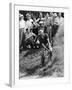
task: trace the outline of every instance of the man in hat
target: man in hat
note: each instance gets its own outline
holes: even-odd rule
[[[54,37],[58,29],[59,25],[59,16],[58,18],[57,13],[54,13],[53,16],[53,20],[54,18],[53,22],[52,31],[52,37]]]
[[[19,28],[24,30],[25,33],[25,23],[24,16],[21,14],[19,14]]]
[[[25,29],[25,25],[24,16],[21,14],[19,14],[19,41],[20,49],[23,45],[23,40],[25,37],[24,33],[26,32]]]
[[[59,25],[59,18],[57,14],[58,13],[55,13],[53,14],[54,18],[54,25]]]
[[[43,30],[40,30],[39,33],[38,38],[39,36],[40,45],[41,45],[48,50],[48,48],[51,52],[52,51],[51,42],[50,44],[49,38],[47,33],[46,32],[45,34]]]
[[[45,17],[45,29],[47,30],[45,30],[49,37],[50,40],[51,37],[51,28],[52,20],[48,12]]]
[[[64,18],[62,17],[62,13],[60,12],[58,13],[59,21],[59,25],[60,25],[64,23]]]

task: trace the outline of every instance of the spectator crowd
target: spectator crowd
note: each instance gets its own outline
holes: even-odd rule
[[[32,12],[33,13],[29,13],[23,14],[19,12],[19,48],[20,50],[24,49],[39,48],[43,46],[45,48],[51,51],[52,51],[53,42],[53,38],[57,32],[58,29],[61,24],[64,24],[64,18],[63,13],[59,12],[49,12],[44,14],[43,12],[37,12],[40,14],[37,16]]]

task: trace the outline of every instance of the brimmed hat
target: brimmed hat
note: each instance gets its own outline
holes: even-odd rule
[[[19,14],[20,19],[22,17],[24,17],[23,14]]]

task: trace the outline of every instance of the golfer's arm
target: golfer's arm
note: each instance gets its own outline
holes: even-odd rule
[[[51,42],[50,44],[49,38],[47,39],[48,41],[50,51],[52,51]]]

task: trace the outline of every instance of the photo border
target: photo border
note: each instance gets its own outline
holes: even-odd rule
[[[18,17],[16,17],[16,12],[18,9],[22,10],[20,8],[18,8],[18,5],[19,7],[35,7],[36,8],[36,7],[39,7],[39,8],[47,8],[47,9],[51,9],[54,12],[53,10],[55,8],[56,9],[56,8],[60,10],[60,9],[63,9],[64,10],[64,19],[65,19],[66,16],[66,20],[64,20],[64,24],[66,22],[66,24],[67,24],[67,21],[70,21],[68,19],[69,14],[68,14],[69,13],[69,8],[68,7],[48,7],[48,6],[37,6],[37,5],[32,6],[34,5],[12,4],[11,8],[12,7],[12,56],[13,58],[12,58],[11,63],[12,65],[11,66],[12,73],[11,74],[13,75],[11,76],[12,79],[11,79],[11,86],[33,86],[33,85],[36,85],[37,86],[37,85],[45,85],[45,86],[49,84],[57,84],[57,83],[60,83],[61,84],[61,83],[69,83],[70,82],[70,63],[69,62],[70,62],[70,60],[69,61],[67,60],[68,63],[67,70],[68,70],[67,73],[68,75],[64,82],[64,79],[61,80],[61,78],[51,78],[49,79],[49,78],[40,78],[40,79],[36,79],[34,78],[33,79],[31,78],[31,79],[24,79],[24,80],[19,80],[19,61],[18,61],[18,58],[20,57],[16,56],[17,55],[17,53],[19,53],[18,49],[17,49],[17,45],[18,45],[19,39],[16,38],[20,38],[18,37],[19,36],[19,33],[17,33],[18,26],[16,26],[17,24],[16,22],[20,23],[18,21],[19,20]],[[65,48],[66,48],[66,46],[65,45],[68,43],[68,41],[66,42],[65,39],[68,40],[69,39],[69,33],[67,31],[65,31],[65,27],[66,27],[66,30],[67,30],[69,25],[67,26],[67,25],[64,25],[64,32],[66,32],[64,36],[65,36],[64,42],[65,41],[64,45],[65,47],[64,47],[64,52],[67,52],[65,51],[66,49]],[[68,53],[66,53],[66,55],[68,54],[68,56],[67,59],[69,59],[69,50],[71,50],[69,49],[69,45],[67,47],[68,47],[68,49],[67,49]],[[66,36],[68,36],[68,39],[67,38]],[[36,10],[33,10],[33,11],[36,11]],[[55,11],[55,12],[58,12],[58,11]],[[65,53],[64,53],[64,56],[65,56]],[[50,11],[48,11],[49,13]],[[32,84],[31,82],[33,82]],[[18,14],[18,11],[17,14]],[[65,16],[65,15],[67,15]],[[16,52],[18,52],[16,53]],[[50,81],[48,82],[48,81]],[[17,7],[17,8],[16,8]],[[23,9],[24,10],[24,9]],[[37,10],[38,11],[38,10]],[[41,11],[42,11],[42,10]],[[46,11],[45,12],[46,12]],[[60,12],[60,11],[59,11]],[[62,11],[61,11],[62,12]],[[17,20],[18,19],[18,20]],[[17,21],[16,20],[17,20]],[[16,29],[17,28],[17,29]],[[17,50],[17,51],[16,50]],[[65,60],[64,60],[65,61]],[[65,66],[65,65],[64,65]],[[69,71],[69,72],[68,71]],[[57,80],[56,79],[57,79]],[[55,80],[56,80],[56,81]],[[43,82],[43,83],[42,83]],[[46,83],[45,83],[46,82]]]

